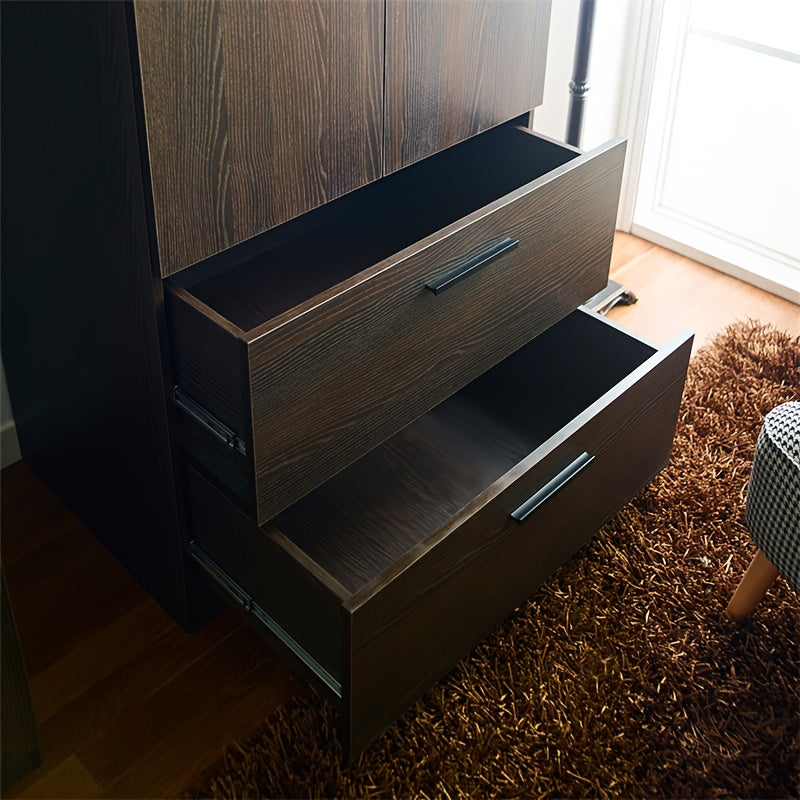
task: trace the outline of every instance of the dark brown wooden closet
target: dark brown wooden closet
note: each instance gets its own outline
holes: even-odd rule
[[[234,605],[337,707],[345,752],[355,755],[519,604],[662,467],[669,454],[691,343],[686,335],[658,348],[581,307],[607,280],[625,146],[618,140],[586,153],[532,133],[529,114],[541,103],[550,9],[547,0],[138,0],[123,3],[16,3],[3,5],[3,354],[24,458],[167,609],[188,629],[206,621],[221,596]]]

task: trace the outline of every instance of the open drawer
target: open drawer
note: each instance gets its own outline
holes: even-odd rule
[[[586,154],[510,125],[489,131],[375,183],[184,272],[168,281],[167,298],[181,426],[178,433],[185,447],[238,496],[241,504],[260,525],[523,345],[606,285],[625,145],[616,141]]]
[[[224,593],[248,611],[254,623],[323,688],[339,707],[343,745],[351,756],[361,749],[521,602],[659,470],[668,460],[691,347],[688,333],[659,350],[599,317],[579,309],[263,526],[257,527],[192,466],[187,467],[192,555]]]

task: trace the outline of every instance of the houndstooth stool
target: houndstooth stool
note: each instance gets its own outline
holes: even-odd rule
[[[782,403],[767,414],[758,438],[746,503],[746,522],[752,539],[759,548],[728,605],[727,612],[732,619],[740,619],[751,613],[780,573],[795,591],[800,591],[800,402]]]

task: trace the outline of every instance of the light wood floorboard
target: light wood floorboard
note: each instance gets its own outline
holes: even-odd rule
[[[795,336],[800,335],[800,307],[788,301],[690,259],[626,233],[618,232],[615,239],[611,268],[611,277],[632,291],[639,299],[633,306],[613,308],[608,317],[658,344],[663,344],[682,330],[692,330],[695,335],[694,349],[706,344],[713,335],[735,321],[750,319],[768,323]]]
[[[191,780],[218,758],[225,745],[254,731],[266,716],[292,695],[309,691],[304,683],[283,666],[268,646],[231,612],[225,612],[192,636],[180,630],[21,461],[2,471],[2,555],[10,593],[30,677],[32,697],[39,725],[43,765],[11,789],[10,797],[177,797]],[[761,319],[800,337],[800,307],[635,237],[619,233],[615,241],[611,275],[639,296],[637,305],[612,309],[610,318],[659,344],[685,329],[695,330],[697,347],[735,319]]]

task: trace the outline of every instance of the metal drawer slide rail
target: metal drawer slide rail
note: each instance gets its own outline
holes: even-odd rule
[[[176,406],[186,413],[214,436],[225,444],[243,455],[246,455],[246,448],[244,440],[234,431],[191,397],[181,387],[176,385],[173,390],[174,399]]]
[[[329,672],[261,607],[253,599],[246,591],[194,542],[189,542],[190,554],[223,591],[251,614],[299,658],[337,697],[341,698],[342,692],[341,683]]]

